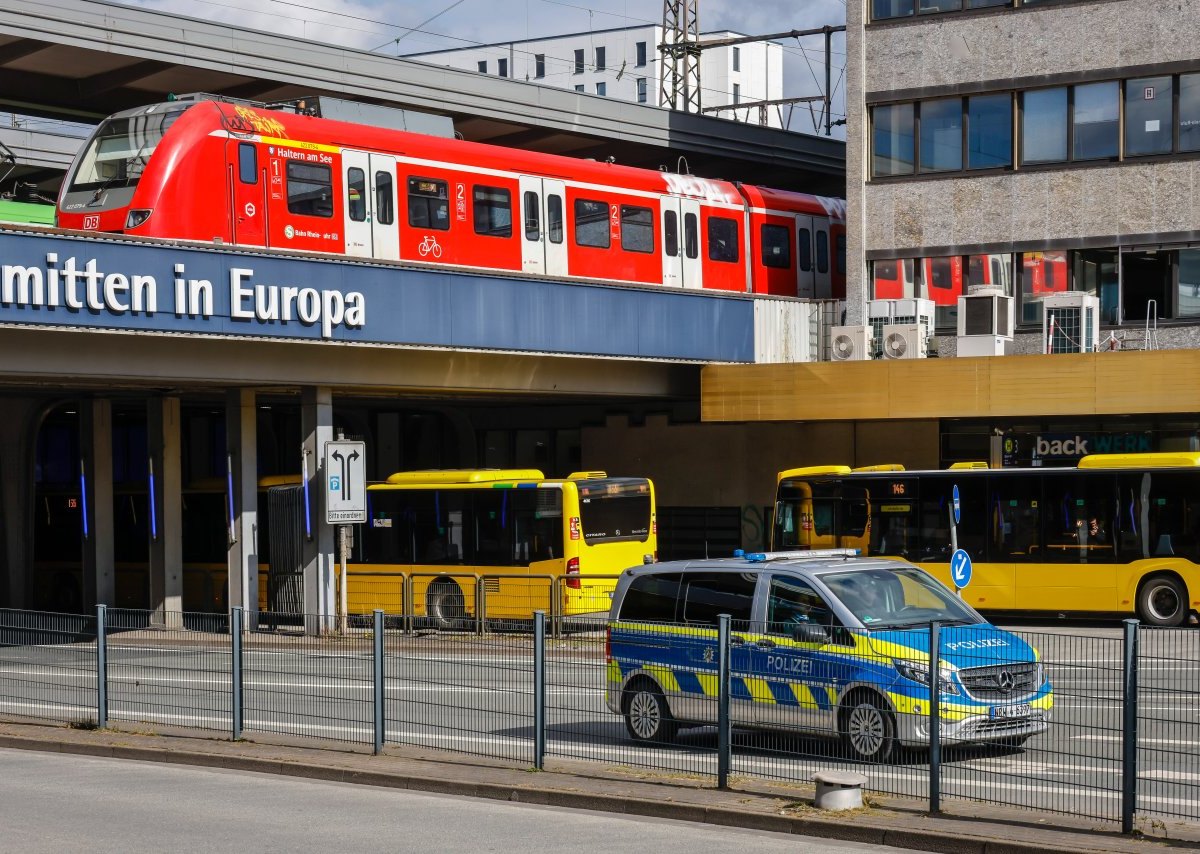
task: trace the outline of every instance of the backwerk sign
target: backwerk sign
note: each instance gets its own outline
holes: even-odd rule
[[[726,295],[581,283],[565,284],[532,279],[400,267],[392,265],[262,254],[220,246],[185,246],[106,239],[46,236],[0,230],[0,323],[158,333],[245,336],[317,341],[547,352],[657,359],[739,362],[754,361],[753,301]]]

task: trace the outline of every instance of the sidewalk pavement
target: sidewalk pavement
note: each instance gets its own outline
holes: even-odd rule
[[[173,763],[349,783],[680,820],[956,854],[1033,854],[1037,852],[1158,852],[1200,849],[1200,824],[1147,822],[1134,837],[1120,835],[1118,824],[943,799],[944,813],[927,815],[924,803],[868,794],[865,808],[844,812],[824,812],[812,808],[813,787],[734,778],[729,790],[717,790],[711,777],[671,774],[602,763],[547,759],[547,769],[539,772],[523,764],[414,747],[388,746],[382,756],[371,755],[370,747],[253,733],[239,742],[187,730],[131,724],[124,729],[89,730],[0,718],[0,747]]]

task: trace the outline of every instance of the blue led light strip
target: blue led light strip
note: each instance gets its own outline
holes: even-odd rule
[[[86,540],[89,536],[87,504],[87,485],[84,460],[81,457],[80,464],[80,473],[79,477],[80,483],[83,536]]]
[[[155,489],[155,479],[153,457],[150,457],[148,461],[149,465],[149,498],[151,529],[151,534],[152,540],[157,540],[156,490]]]

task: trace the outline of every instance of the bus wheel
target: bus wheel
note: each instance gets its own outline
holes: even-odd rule
[[[1137,599],[1137,612],[1140,619],[1149,625],[1172,627],[1182,625],[1187,617],[1187,589],[1178,578],[1170,575],[1155,575],[1145,580],[1139,589]]]
[[[426,611],[429,621],[434,627],[442,629],[457,628],[465,617],[465,601],[461,590],[455,582],[447,580],[438,580],[430,584],[426,596]]]
[[[665,699],[661,692],[650,680],[643,678],[626,689],[623,703],[625,720],[628,731],[634,740],[644,742],[669,742],[673,740],[678,730],[678,725],[671,715]]]
[[[840,732],[842,741],[852,758],[863,761],[886,762],[896,747],[895,724],[891,715],[881,700],[861,692],[857,697],[851,698],[850,703],[842,709],[840,716],[841,722]]]

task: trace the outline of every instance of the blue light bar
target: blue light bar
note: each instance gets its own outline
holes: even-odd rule
[[[304,502],[304,510],[305,534],[307,539],[312,539],[310,512],[310,500],[309,481],[307,461],[308,455],[306,449],[302,454],[302,478]]]
[[[237,542],[234,508],[234,488],[232,466],[232,455],[227,453],[227,494],[229,534],[229,541],[231,545]]]
[[[80,458],[80,474],[79,476],[81,495],[82,526],[83,536],[86,540],[89,536],[87,497],[87,485],[84,460]]]
[[[148,480],[149,486],[149,502],[152,540],[157,540],[156,496],[153,457],[151,456],[148,461],[148,466],[149,476]]]

